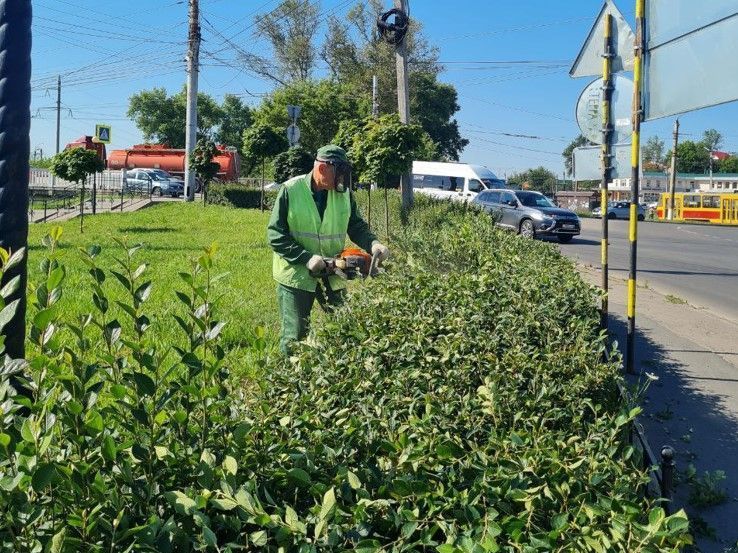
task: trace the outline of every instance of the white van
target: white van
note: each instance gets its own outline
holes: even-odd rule
[[[412,179],[415,192],[443,199],[451,199],[470,202],[480,192],[487,189],[494,189],[507,188],[505,181],[499,178],[490,170],[484,166],[459,163],[413,161]]]

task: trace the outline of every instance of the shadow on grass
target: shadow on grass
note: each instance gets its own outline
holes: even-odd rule
[[[151,227],[134,226],[130,227],[122,227],[118,228],[119,233],[120,232],[135,234],[145,234],[168,233],[175,232],[179,230],[172,227]]]
[[[710,380],[723,381],[725,380],[691,375],[681,357],[694,350],[678,346],[672,349],[663,346],[654,339],[646,329],[638,328],[636,336],[635,366],[640,375],[627,376],[627,381],[634,386],[647,372],[659,378],[650,385],[645,397],[641,419],[653,451],[657,454],[663,445],[669,445],[675,449],[678,475],[683,474],[689,464],[693,464],[700,476],[708,471],[723,470],[728,477],[720,486],[727,489],[730,498],[736,496],[738,475],[738,419],[723,409],[720,396],[697,388],[697,381]],[[705,553],[722,552],[726,544],[735,543],[736,530],[732,521],[738,520],[738,503],[734,501],[705,509],[696,508],[689,503],[690,485],[682,478],[676,489],[674,509],[684,508],[695,522],[702,519],[715,530],[718,540],[696,536],[699,551]],[[625,321],[611,314],[609,321],[612,339],[617,340],[621,351],[625,355],[627,326]],[[735,381],[725,378],[726,384]],[[689,369],[694,370],[694,360]]]

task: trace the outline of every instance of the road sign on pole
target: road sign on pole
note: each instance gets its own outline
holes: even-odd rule
[[[294,122],[300,117],[301,113],[301,106],[289,105],[287,107],[288,117]]]
[[[634,66],[634,58],[633,47],[635,36],[630,26],[612,0],[607,0],[602,9],[570,71],[570,76],[574,78],[592,76],[601,76],[605,52],[603,38],[605,34],[605,25],[608,14],[610,15],[611,25],[611,43],[614,50],[610,69],[612,73],[632,70]]]
[[[648,121],[738,100],[738,56],[733,55],[738,49],[738,17],[735,0],[712,0],[708,2],[697,2],[682,0],[648,0],[646,14],[648,38],[644,58],[644,84],[643,100],[644,120]]]
[[[590,84],[584,91],[578,101],[576,113],[577,122],[583,135],[594,144],[603,144],[602,126],[605,108],[602,97],[604,81],[601,77]],[[611,139],[613,144],[621,144],[629,142],[631,137],[631,106],[633,91],[633,81],[626,77],[618,75],[612,78],[613,87],[611,103],[612,119],[607,119],[613,128]]]
[[[110,144],[111,140],[111,126],[103,124],[97,124],[95,131],[95,141],[101,143],[106,144]]]
[[[287,135],[290,146],[296,146],[299,142],[301,134],[299,127],[294,124],[290,124],[287,129]]]

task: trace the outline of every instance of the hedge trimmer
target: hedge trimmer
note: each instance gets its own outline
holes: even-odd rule
[[[348,280],[353,280],[359,278],[363,279],[377,276],[381,271],[378,265],[379,261],[377,254],[371,255],[357,248],[347,248],[341,252],[338,256],[324,259],[326,267],[321,271],[317,273],[310,273],[314,278],[321,278],[335,276]]]

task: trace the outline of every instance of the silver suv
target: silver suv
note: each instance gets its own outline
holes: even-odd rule
[[[481,192],[472,202],[497,216],[497,225],[516,231],[524,236],[532,238],[539,236],[556,236],[560,242],[565,243],[571,241],[573,237],[580,234],[581,226],[578,216],[570,210],[559,208],[541,193],[532,191],[494,189]]]

